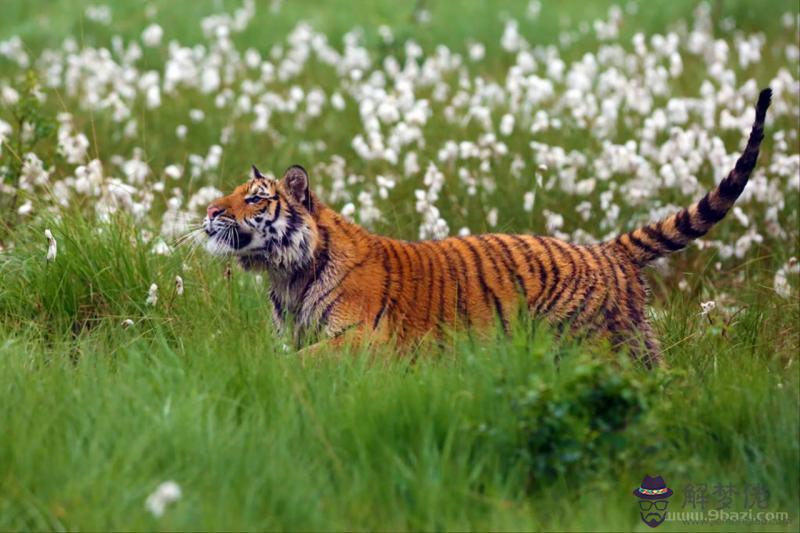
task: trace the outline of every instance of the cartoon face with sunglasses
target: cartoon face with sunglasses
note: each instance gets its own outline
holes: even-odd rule
[[[654,528],[660,525],[666,519],[668,503],[668,499],[674,492],[666,486],[664,479],[660,476],[652,477],[648,475],[643,480],[641,486],[632,492],[639,500],[640,515],[643,522],[650,527]]]

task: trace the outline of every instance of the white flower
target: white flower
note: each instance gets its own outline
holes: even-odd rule
[[[344,99],[340,92],[335,92],[331,97],[331,103],[332,107],[338,111],[345,109],[346,104]]]
[[[535,200],[535,194],[533,191],[529,191],[524,194],[523,199],[523,207],[524,211],[529,212],[533,211]]]
[[[178,179],[182,176],[183,172],[183,166],[175,164],[169,164],[164,170],[164,174],[174,180]]]
[[[145,504],[146,509],[157,518],[161,517],[164,513],[168,505],[179,500],[182,495],[181,487],[174,481],[170,481],[162,482],[147,498]]]
[[[702,315],[700,316],[706,316],[712,311],[716,308],[716,302],[713,300],[708,300],[710,301],[703,302],[702,301],[700,305],[702,310],[700,314]]]
[[[60,124],[58,132],[58,144],[59,150],[66,158],[68,163],[73,164],[79,164],[83,162],[86,156],[89,145],[89,140],[83,133],[73,134],[72,132],[73,128],[71,115],[67,113],[61,113],[59,117]]]
[[[530,20],[534,20],[538,18],[540,14],[541,10],[542,4],[540,0],[531,0],[528,5],[526,11],[526,17]]]
[[[786,264],[779,268],[774,277],[773,283],[773,287],[776,293],[783,298],[789,298],[791,295],[791,287],[788,281],[788,274],[796,274],[800,272],[800,263],[795,257],[791,257]]]
[[[782,298],[786,299],[790,297],[791,293],[791,287],[788,282],[787,276],[785,270],[781,268],[775,274],[773,282],[773,287],[776,294]]]
[[[123,320],[120,324],[123,329],[126,329],[134,325],[134,321],[131,319],[130,318]]]
[[[48,184],[51,172],[46,170],[42,161],[34,153],[30,152],[24,155],[22,170],[22,174],[20,178],[20,188],[31,191],[34,186],[43,186]]]
[[[200,209],[204,210],[213,201],[223,196],[224,196],[223,192],[211,186],[208,186],[199,188],[189,201],[188,208],[191,212]]]
[[[545,222],[547,229],[550,234],[554,234],[563,227],[564,221],[563,216],[559,213],[555,213],[548,210],[544,210],[543,212],[546,218],[546,222]]]
[[[438,170],[436,166],[430,162],[422,182],[429,188],[426,190],[419,189],[415,190],[417,212],[423,215],[423,222],[419,229],[420,239],[442,239],[448,236],[449,232],[449,228],[447,222],[441,217],[438,209],[435,204],[438,199],[438,195],[444,184],[444,174]]]
[[[50,229],[46,229],[44,233],[48,241],[48,249],[46,259],[49,263],[56,259],[57,251],[57,242],[54,237]]]
[[[481,43],[473,43],[469,45],[468,53],[470,60],[474,62],[480,61],[484,58],[485,54],[485,46]]]
[[[499,129],[502,136],[509,136],[513,132],[515,120],[513,115],[509,114],[506,114],[502,117]]]
[[[32,211],[33,207],[32,201],[28,200],[20,206],[17,210],[18,214],[23,216],[28,214]]]
[[[497,225],[498,219],[498,209],[496,208],[491,208],[487,214],[487,222],[489,226],[493,228]]]
[[[341,209],[341,214],[345,217],[352,220],[354,216],[356,211],[356,207],[354,203],[350,202],[343,206],[342,211]]]
[[[106,25],[110,24],[112,15],[110,7],[107,5],[90,5],[85,9],[85,14],[88,19],[99,24]]]
[[[163,239],[159,239],[155,244],[152,249],[152,253],[159,255],[169,255],[172,253],[172,249]]]
[[[175,278],[175,284],[176,294],[181,297],[184,293],[184,283],[182,278],[179,274]]]
[[[140,185],[144,184],[146,179],[150,174],[150,169],[148,165],[143,159],[143,151],[138,147],[134,149],[132,158],[123,162],[121,166],[123,171],[126,176],[129,183],[133,185]]]
[[[0,90],[0,100],[7,106],[14,106],[18,102],[19,98],[19,93],[13,88],[9,86],[5,85]]]
[[[190,110],[189,115],[190,120],[194,122],[198,122],[202,121],[205,117],[205,114],[203,110],[195,108],[194,108]]]
[[[154,47],[158,46],[161,42],[163,35],[163,29],[159,25],[154,23],[150,25],[143,31],[142,36],[142,40],[145,45],[149,47]]]
[[[177,137],[182,140],[186,137],[187,133],[187,127],[184,125],[178,125],[176,128],[176,137]]]
[[[158,288],[157,284],[153,283],[149,288],[147,297],[146,301],[146,305],[154,307],[157,303],[158,299]]]
[[[3,152],[3,145],[11,134],[13,130],[11,126],[7,123],[0,119],[0,156]]]

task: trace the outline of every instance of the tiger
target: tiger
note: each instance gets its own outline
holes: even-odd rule
[[[451,237],[438,240],[406,241],[373,234],[323,203],[309,187],[309,174],[300,164],[289,167],[279,180],[264,176],[254,164],[250,180],[208,205],[203,227],[207,236],[206,251],[219,256],[236,256],[244,270],[267,272],[274,327],[282,335],[290,322],[299,348],[310,335],[334,345],[347,341],[377,343],[393,342],[400,347],[428,338],[441,340],[448,331],[465,328],[485,330],[494,327],[509,333],[513,316],[521,312],[562,331],[584,332],[603,337],[649,367],[662,364],[663,356],[645,309],[649,291],[642,270],[657,259],[684,248],[692,241],[704,235],[724,217],[743,191],[756,164],[772,89],[761,90],[755,108],[755,119],[745,148],[728,175],[699,201],[667,217],[597,244],[576,245],[548,236],[496,233]]]

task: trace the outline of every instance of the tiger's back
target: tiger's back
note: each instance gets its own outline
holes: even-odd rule
[[[382,341],[392,339],[403,345],[426,337],[440,339],[448,330],[465,328],[487,330],[496,326],[508,331],[521,312],[528,313],[559,327],[609,334],[614,342],[623,342],[620,334],[626,331],[650,331],[644,317],[646,290],[640,271],[613,243],[579,247],[553,238],[524,235],[492,234],[464,237],[453,237],[438,241],[409,242],[371,235],[332,212],[321,220],[322,231],[329,236],[326,256],[339,258],[336,274],[309,279],[310,291],[301,291],[300,325],[307,327],[314,323],[326,336],[335,337],[357,328],[372,329],[373,338]],[[277,308],[287,309],[294,303],[280,296],[292,294],[288,286],[279,283],[273,287],[272,295]],[[651,349],[655,353],[655,339],[650,339]],[[308,294],[318,294],[317,298],[308,299]]]

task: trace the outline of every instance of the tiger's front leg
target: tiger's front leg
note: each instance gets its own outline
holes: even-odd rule
[[[375,340],[374,331],[363,323],[357,323],[352,326],[314,343],[299,350],[298,354],[305,365],[307,361],[315,360],[321,357],[326,357],[341,355],[341,349],[346,346],[357,348],[370,349],[375,345]]]

